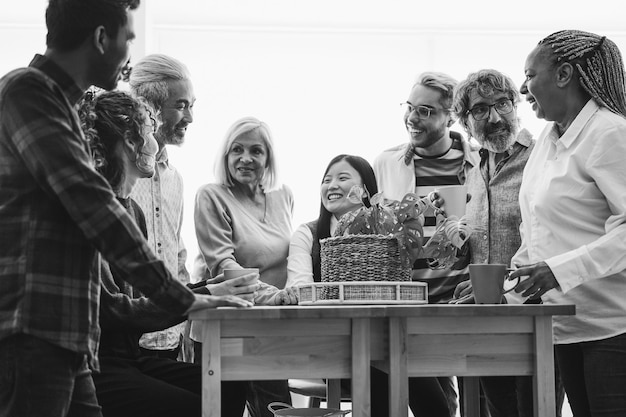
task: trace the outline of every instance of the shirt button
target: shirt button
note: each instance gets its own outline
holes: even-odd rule
[[[483,240],[487,240],[488,238],[487,234],[483,235]]]
[[[163,245],[159,242],[158,244],[157,242],[157,246],[160,247]]]
[[[159,213],[156,213],[155,215],[156,217],[160,217]]]

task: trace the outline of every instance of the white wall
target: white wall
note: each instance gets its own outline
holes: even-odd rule
[[[525,56],[541,38],[554,31],[567,28],[583,29],[607,35],[626,52],[626,33],[619,1],[605,0],[596,2],[531,0],[514,6],[504,1],[471,2],[458,0],[445,2],[410,0],[375,1],[371,0],[144,0],[136,24],[140,36],[134,47],[134,61],[147,53],[162,52],[180,59],[188,65],[193,77],[197,98],[194,122],[183,147],[171,149],[172,160],[184,177],[186,187],[184,237],[191,254],[196,254],[192,215],[194,194],[199,185],[213,180],[212,167],[217,146],[228,126],[240,116],[253,115],[267,122],[273,130],[283,181],[293,189],[296,201],[294,226],[317,216],[319,206],[318,185],[327,161],[340,152],[358,154],[372,161],[380,151],[406,140],[399,103],[405,101],[416,75],[425,70],[444,71],[459,79],[480,68],[494,68],[509,74],[519,85],[522,81]],[[24,0],[0,4],[0,73],[27,64],[34,52],[43,52],[45,31],[43,16],[46,0]],[[523,125],[537,135],[544,124],[535,118],[526,104],[521,103],[519,110]]]

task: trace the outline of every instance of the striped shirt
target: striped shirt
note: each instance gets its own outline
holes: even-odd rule
[[[181,174],[169,163],[167,149],[163,148],[157,157],[155,173],[152,178],[139,179],[134,188],[131,195],[142,209],[145,217],[148,234],[148,242],[151,248],[165,264],[171,274],[184,284],[190,283],[189,274],[185,265],[187,253],[181,237],[181,232],[183,217],[183,183]],[[169,350],[174,349],[178,346],[185,324],[182,323],[162,331],[147,333],[141,336],[140,343],[141,348],[157,350]]]
[[[426,196],[438,186],[449,185],[458,185],[464,183],[464,165],[465,155],[460,135],[454,131],[449,133],[453,140],[450,148],[445,154],[432,157],[420,156],[414,149],[413,162],[416,179],[416,186],[415,193],[421,197]],[[454,270],[446,269],[442,270],[430,269],[426,259],[419,259],[415,262],[411,279],[428,283],[429,303],[447,302],[451,298],[457,284],[469,278],[468,269]],[[425,214],[424,235],[428,239],[434,234],[436,227],[436,220],[433,209],[429,209]]]
[[[83,93],[73,79],[50,59],[37,54],[29,67],[12,71],[0,80],[0,340],[23,332],[69,350],[88,354],[92,368],[98,368],[96,356],[99,336],[98,313],[100,287],[98,277],[91,273],[97,249],[122,277],[160,305],[174,314],[184,314],[195,300],[192,292],[171,278],[162,262],[157,260],[131,217],[116,199],[107,181],[93,169],[74,105]]]

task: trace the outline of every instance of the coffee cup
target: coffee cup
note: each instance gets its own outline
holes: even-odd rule
[[[501,304],[502,295],[513,290],[519,283],[521,277],[517,277],[517,281],[514,285],[510,285],[508,289],[504,288],[505,279],[507,279],[509,272],[513,270],[502,264],[470,264],[469,269],[470,279],[476,304]]]
[[[223,274],[224,272],[224,279],[228,280],[246,275],[253,273],[258,274],[254,278],[250,278],[250,281],[255,281],[258,279],[259,269],[257,268],[231,268],[227,269],[224,269]]]
[[[447,217],[455,216],[459,219],[464,216],[466,212],[467,196],[467,186],[463,185],[451,185],[449,186],[442,186],[438,187],[434,190],[443,201],[441,208],[443,210]]]

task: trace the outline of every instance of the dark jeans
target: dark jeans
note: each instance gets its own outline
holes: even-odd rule
[[[451,417],[446,399],[437,378],[409,378],[409,405],[415,417]],[[371,415],[377,417],[389,417],[389,388],[388,375],[384,372],[374,367],[370,367],[370,387]],[[342,378],[341,382],[342,388],[342,392],[351,392],[351,380]]]
[[[274,414],[266,407],[273,402],[281,402],[291,405],[291,396],[287,380],[263,380],[259,381],[252,381],[240,382],[245,388],[245,396],[250,417],[274,417]],[[202,343],[194,341],[194,364],[201,364],[202,356]]]
[[[454,392],[454,385],[452,379],[447,377],[411,377],[409,380],[409,405],[412,412],[415,417],[455,417],[455,412],[456,395]],[[451,386],[452,392],[448,391]],[[447,385],[449,389],[444,389]]]
[[[608,339],[570,344],[561,344],[555,346],[556,357],[567,396],[574,417],[621,417],[626,416],[626,333]]]
[[[142,417],[201,416],[201,369],[199,365],[175,361],[169,359],[153,357],[143,357],[136,360],[104,357],[100,360],[101,372],[94,375],[98,400],[102,407],[103,417]],[[235,382],[223,382],[221,400],[223,417],[242,417],[245,405],[245,387],[243,383]]]
[[[91,372],[88,367],[85,355],[62,348],[35,337],[24,334],[18,334],[0,341],[0,417],[102,417],[101,412],[97,402]]]

